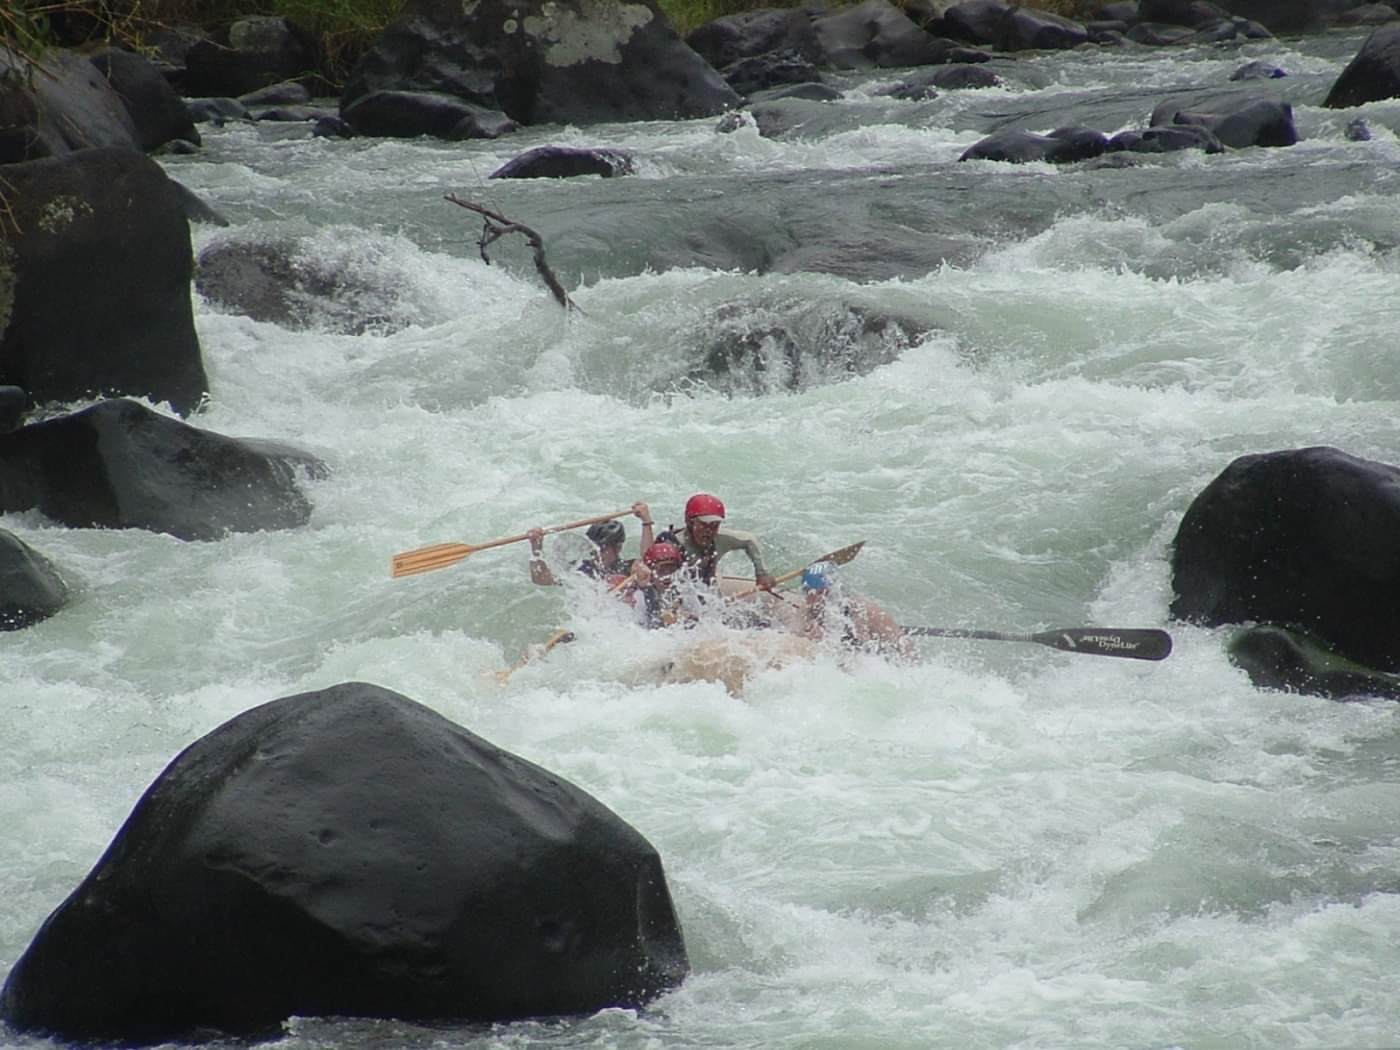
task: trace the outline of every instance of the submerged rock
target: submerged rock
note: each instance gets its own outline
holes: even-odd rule
[[[339,241],[331,229],[316,237],[233,234],[209,243],[198,256],[194,288],[216,309],[297,330],[315,329],[346,334],[387,333],[400,330],[417,317],[405,297],[413,290],[412,280],[361,239]]]
[[[1277,625],[1257,625],[1240,630],[1228,643],[1229,659],[1246,672],[1256,687],[1310,694],[1338,700],[1361,700],[1377,698],[1400,700],[1400,674],[1386,673],[1345,658],[1331,649],[1319,639],[1306,632]]]
[[[1230,81],[1240,81],[1262,79],[1275,79],[1287,76],[1286,71],[1279,67],[1263,61],[1256,60],[1247,63],[1234,71],[1229,78]]]
[[[390,690],[356,681],[263,703],[219,727],[179,754],[148,789],[94,869],[47,920],[10,973],[0,997],[0,1016],[18,1029],[62,1038],[143,1044],[182,1039],[209,1029],[242,1035],[269,1033],[293,1014],[487,1022],[638,1007],[681,982],[689,970],[686,952],[658,853],[642,835],[586,792]]]
[[[596,175],[606,178],[633,174],[635,169],[631,156],[623,151],[555,146],[541,146],[516,156],[491,174],[489,178],[566,178],[584,175]]]
[[[1151,121],[1154,126],[1176,124],[1195,125],[1208,129],[1224,146],[1236,149],[1252,147],[1282,147],[1296,144],[1298,137],[1291,105],[1276,99],[1244,99],[1233,105],[1207,112],[1179,109],[1169,102],[1154,108]]]
[[[733,303],[718,309],[714,325],[703,334],[698,348],[701,358],[684,379],[733,395],[759,396],[780,391],[796,391],[864,374],[892,361],[927,335],[930,326],[917,320],[877,313],[859,305],[840,303]]]
[[[1174,124],[1120,132],[1109,139],[1108,152],[1159,153],[1174,152],[1187,149],[1200,149],[1207,153],[1219,153],[1224,151],[1224,146],[1208,128],[1194,124]]]
[[[50,561],[7,530],[0,529],[0,631],[17,630],[39,622],[55,614],[67,603],[70,594],[68,586]]]
[[[1058,128],[1047,136],[1028,131],[1011,129],[997,132],[973,144],[959,157],[959,161],[984,160],[1018,163],[1040,161],[1052,163],[1068,163],[1098,157],[1108,150],[1108,138],[1100,132],[1087,128]]]

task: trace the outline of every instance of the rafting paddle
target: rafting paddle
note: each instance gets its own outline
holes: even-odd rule
[[[528,532],[476,544],[454,543],[442,543],[396,554],[391,559],[391,578],[396,578],[431,571],[452,565],[479,551],[525,540],[530,536]],[[633,514],[633,509],[595,516],[539,530],[545,534],[556,533],[623,517]]]
[[[837,565],[843,565],[855,558],[862,548],[865,541],[860,541],[817,558],[801,567],[774,578],[774,587],[798,577],[808,568],[821,562],[830,562]],[[760,591],[760,587],[754,586],[745,590],[738,592],[731,596],[734,599],[747,598]]]
[[[1167,632],[1157,629],[1128,629],[1095,627],[1061,628],[1043,632],[1027,634],[982,630],[917,626],[901,626],[906,635],[916,636],[1023,642],[1042,645],[1068,652],[1155,661],[1165,659],[1172,651],[1172,638]]]

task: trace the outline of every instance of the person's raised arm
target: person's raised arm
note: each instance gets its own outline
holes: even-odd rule
[[[530,556],[529,567],[531,580],[536,584],[546,586],[558,584],[543,557],[543,530],[537,527],[530,529],[526,533],[530,548]]]
[[[641,522],[640,551],[644,552],[654,543],[653,528],[653,520],[648,504],[642,501],[636,501],[632,506],[632,512]]]

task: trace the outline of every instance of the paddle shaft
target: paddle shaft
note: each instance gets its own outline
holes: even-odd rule
[[[1090,627],[1062,628],[1036,633],[1016,633],[986,630],[916,626],[901,626],[906,635],[1031,643],[1046,646],[1067,652],[1155,661],[1165,659],[1172,651],[1172,638],[1167,632],[1156,629],[1133,629]]]
[[[563,524],[540,529],[542,534],[552,534],[627,516],[632,514],[633,510],[629,508],[625,510],[587,518]],[[474,550],[482,550],[518,542],[529,538],[529,532],[519,534],[490,541],[472,546]]]
[[[475,552],[518,542],[529,538],[529,531],[477,544],[453,543],[442,543],[395,554],[391,560],[391,577],[395,578],[434,570],[455,564]],[[541,533],[550,534],[569,530],[627,516],[634,512],[630,509],[586,518],[540,529]]]

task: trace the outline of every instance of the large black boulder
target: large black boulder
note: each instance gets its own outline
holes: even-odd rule
[[[312,507],[298,484],[298,473],[319,477],[328,473],[323,462],[308,454],[273,442],[230,438],[168,418],[133,400],[102,401],[81,411],[33,423],[0,437],[0,513],[36,509],[52,520],[72,527],[141,528],[190,540],[215,540],[229,533],[298,527],[308,521]]]
[[[7,530],[0,529],[0,631],[10,631],[26,627],[50,617],[65,605],[69,596],[69,587],[50,561]]]
[[[716,69],[722,69],[742,60],[773,52],[787,52],[796,54],[810,63],[824,62],[825,53],[812,24],[812,19],[807,10],[792,8],[767,8],[721,16],[696,28],[685,37],[686,43]]]
[[[153,1043],[211,1029],[246,1035],[272,1030],[290,1016],[348,1016],[487,1022],[638,1007],[684,980],[689,965],[659,855],[641,834],[583,790],[473,734],[405,696],[366,683],[343,684],[262,704],[227,722],[183,751],[150,786],[91,873],[43,924],[0,992],[0,1016],[20,1030],[52,1033],[64,1039]]]
[[[1296,34],[1321,28],[1335,21],[1338,16],[1356,5],[1357,0],[1218,0],[1218,5],[1231,14],[1260,23],[1275,34]]]
[[[199,145],[201,139],[188,109],[158,68],[143,56],[116,48],[106,48],[90,56],[91,63],[107,81],[126,107],[136,129],[140,147],[149,151],[173,141],[179,140]]]
[[[373,90],[342,106],[340,114],[346,125],[358,134],[374,137],[414,137],[426,135],[451,141],[471,139],[493,139],[516,130],[517,124],[500,111],[441,91]]]
[[[0,165],[66,154],[73,151],[107,146],[142,149],[142,138],[121,97],[95,65],[85,57],[73,52],[54,50],[33,61],[0,45]]]
[[[1207,0],[1139,0],[1138,17],[1142,22],[1160,23],[1198,28],[1220,21],[1228,14],[1225,10]]]
[[[194,41],[185,54],[185,92],[193,97],[240,96],[276,83],[311,76],[319,65],[319,55],[314,39],[300,27],[280,17],[258,15],[235,19],[212,38]]]
[[[1309,632],[1344,657],[1381,671],[1400,671],[1400,504],[1400,468],[1358,458],[1328,446],[1244,456],[1231,463],[1190,505],[1177,532],[1172,556],[1173,616],[1211,626],[1251,622],[1282,624]]]
[[[0,216],[0,383],[24,387],[35,402],[72,401],[97,395],[145,396],[185,415],[206,395],[208,384],[193,318],[190,290],[193,263],[185,194],[155,162],[133,149],[104,148],[5,166],[4,195],[8,213]]]
[[[1052,12],[1015,7],[1007,15],[1000,26],[1001,37],[997,44],[1004,50],[1011,51],[1038,49],[1071,49],[1089,41],[1089,34],[1083,24]]]
[[[1329,92],[1323,104],[1330,108],[1348,108],[1362,105],[1372,101],[1400,97],[1400,25],[1387,25],[1375,29],[1363,43],[1357,54],[1343,70]]]
[[[342,113],[350,123],[353,103],[375,91],[435,92],[453,96],[489,110],[500,111],[518,124],[561,123],[580,125],[614,121],[678,119],[713,115],[738,105],[739,99],[718,73],[678,37],[654,0],[481,0],[465,6],[458,0],[407,0],[400,18],[386,29],[357,64],[341,96]]]
[[[1012,14],[1013,8],[1000,0],[965,0],[946,9],[940,27],[942,32],[950,37],[978,45],[999,46],[1002,36],[1004,22]]]

